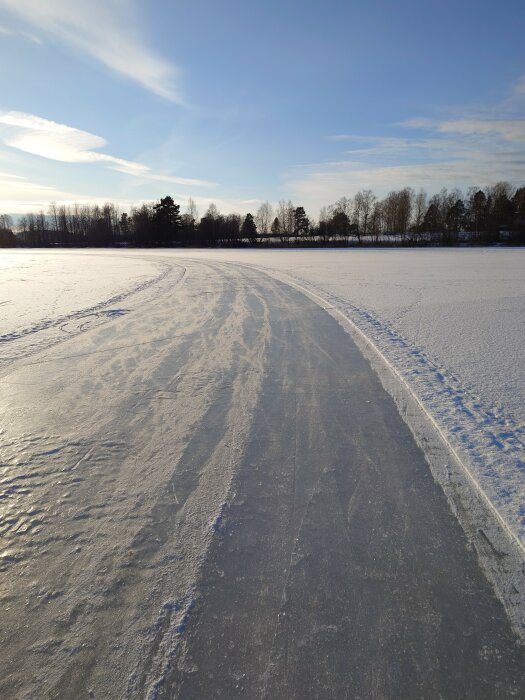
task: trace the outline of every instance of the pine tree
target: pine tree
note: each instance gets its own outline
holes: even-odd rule
[[[245,218],[242,225],[241,230],[241,237],[248,240],[251,244],[255,243],[257,235],[257,228],[252,214],[248,213]]]
[[[310,223],[308,218],[303,207],[299,205],[294,211],[294,236],[306,236],[308,233],[310,227]]]
[[[161,245],[170,245],[174,242],[179,240],[181,226],[180,205],[176,204],[170,195],[160,199],[160,202],[154,205],[154,222],[156,242]]]

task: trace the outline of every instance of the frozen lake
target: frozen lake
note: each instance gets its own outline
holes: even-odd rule
[[[523,542],[524,477],[524,253],[510,250],[353,251],[158,251],[15,251],[0,254],[0,519],[1,695],[14,698],[49,697],[159,698],[178,697],[322,697],[327,688],[338,698],[348,686],[364,698],[380,687],[387,698],[427,695],[478,697],[489,688],[511,697],[523,681],[523,659],[502,608],[480,570],[472,546],[506,578],[514,627],[523,629],[523,582],[510,579],[510,559],[494,546],[489,524],[470,517],[451,466],[445,463],[445,493],[433,479],[423,454],[354,340],[362,332],[386,361],[378,370],[385,387],[391,373],[417,397],[422,415],[430,416],[513,535]],[[330,317],[338,311],[353,324],[350,336]],[[467,537],[450,511],[458,512]],[[404,416],[410,427],[420,414]],[[317,295],[315,304],[301,290]]]
[[[125,313],[126,300],[136,305],[145,302],[154,291],[154,284],[167,273],[166,260],[203,259],[251,265],[277,274],[321,295],[360,328],[405,380],[440,427],[518,538],[525,539],[525,251],[518,249],[376,250],[270,250],[98,251],[14,251],[0,254],[0,340],[2,344],[1,364],[107,320],[114,314]]]

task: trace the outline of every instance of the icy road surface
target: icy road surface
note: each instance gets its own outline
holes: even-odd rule
[[[521,697],[525,681],[525,655],[496,596],[480,568],[475,550],[469,543],[396,406],[348,334],[328,313],[301,293],[253,268],[147,253],[148,287],[128,296],[122,313],[106,315],[103,321],[42,342],[0,370],[1,432],[0,698],[273,698],[468,698]],[[98,264],[98,255],[85,254],[85,266]],[[89,305],[111,310],[100,298]]]

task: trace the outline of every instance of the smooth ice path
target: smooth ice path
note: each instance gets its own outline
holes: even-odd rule
[[[237,265],[148,254],[148,262],[166,265],[154,285],[154,297],[77,334],[12,363],[0,371],[2,411],[0,511],[3,543],[0,571],[0,696],[14,698],[291,698],[418,697],[466,698],[519,697],[525,681],[525,657],[501,605],[479,566],[476,554],[487,544],[483,532],[469,543],[394,403],[352,340],[328,313],[299,292],[261,272]]]
[[[521,545],[525,548],[525,306],[525,249],[492,249],[356,250],[185,251],[176,255],[221,261],[231,261],[257,267],[321,296],[328,306],[334,306],[366,336],[399,374],[443,433],[445,438]],[[414,431],[419,429],[419,420],[414,413],[411,420]]]

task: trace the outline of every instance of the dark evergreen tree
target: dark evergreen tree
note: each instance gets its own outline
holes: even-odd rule
[[[174,243],[180,241],[181,218],[180,213],[180,205],[176,204],[170,195],[160,199],[160,202],[154,205],[154,214],[153,219],[155,244],[165,246],[170,246]]]
[[[307,236],[309,230],[310,224],[309,220],[303,207],[301,205],[295,209],[293,214],[294,218],[294,235],[298,237]]]
[[[436,233],[440,231],[440,216],[438,207],[435,203],[431,203],[428,208],[425,214],[423,222],[423,231],[431,233]]]
[[[240,233],[242,238],[247,240],[253,245],[255,244],[257,236],[257,227],[255,223],[253,215],[251,213],[247,213],[242,225]]]
[[[153,217],[154,213],[151,205],[143,204],[140,208],[133,211],[132,214],[133,230],[134,234],[135,244],[141,247],[146,247],[154,245],[153,234]]]
[[[10,248],[16,246],[16,238],[12,230],[5,228],[0,228],[0,248]]]
[[[516,218],[525,222],[525,187],[521,187],[516,190],[513,198],[514,212]]]
[[[131,223],[129,217],[127,213],[123,213],[121,216],[119,225],[121,241],[127,243],[131,243]]]
[[[343,211],[336,211],[328,222],[328,230],[330,237],[341,240],[347,240],[351,233],[351,227],[348,215]]]
[[[220,216],[218,220],[219,228],[219,241],[228,245],[233,246],[238,245],[239,240],[242,236],[241,229],[241,217],[237,214],[230,214],[225,217]]]
[[[513,233],[511,242],[514,244],[521,245],[525,244],[525,187],[521,187],[516,190],[513,199],[514,212]]]
[[[463,200],[457,199],[452,206],[449,207],[446,213],[446,230],[443,242],[448,245],[457,243],[459,233],[463,228],[465,220],[466,209]]]
[[[491,214],[492,213],[493,229],[497,232],[503,229],[509,230],[514,222],[515,216],[515,208],[513,203],[506,193],[502,193],[495,198]]]
[[[470,209],[472,228],[477,235],[484,231],[485,231],[487,222],[487,197],[482,190],[478,190],[472,197]]]
[[[281,235],[282,231],[282,229],[280,221],[278,217],[275,217],[272,223],[271,227],[271,231],[272,235],[276,237]]]

